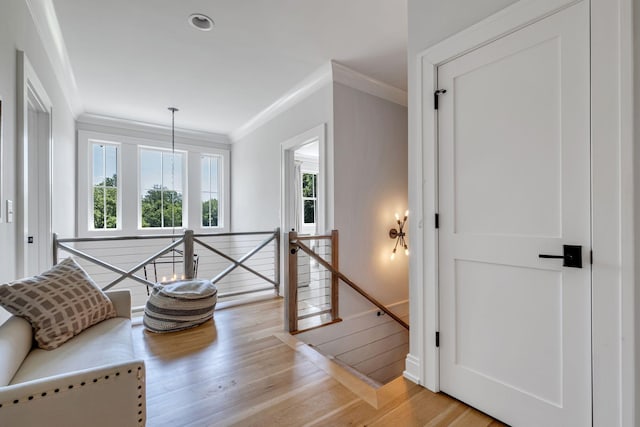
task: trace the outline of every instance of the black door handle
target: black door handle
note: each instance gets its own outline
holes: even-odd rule
[[[582,246],[578,245],[563,245],[563,255],[539,254],[539,258],[554,259],[563,259],[563,266],[566,267],[578,268],[582,268]]]

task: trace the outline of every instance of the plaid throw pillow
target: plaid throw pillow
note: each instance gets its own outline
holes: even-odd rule
[[[41,275],[23,279],[7,284],[0,285],[0,305],[14,315],[24,318],[29,321],[34,329],[34,335],[39,347],[48,350],[54,349],[89,327],[99,322],[116,316],[115,309],[111,301],[80,266],[72,258],[68,258]]]

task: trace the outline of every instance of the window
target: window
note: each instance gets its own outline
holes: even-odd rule
[[[317,173],[302,173],[302,192],[303,214],[303,224],[316,224],[317,198]]]
[[[230,207],[225,197],[229,194],[230,152],[226,143],[199,138],[191,133],[188,142],[176,141],[175,160],[172,153],[169,137],[158,137],[157,133],[140,130],[131,135],[127,129],[116,129],[111,133],[80,128],[78,132],[78,210],[87,214],[77,216],[79,237],[92,237],[97,235],[126,236],[138,234],[169,234],[186,227],[200,233],[227,231],[229,227]],[[92,127],[95,125],[79,123],[80,127]],[[108,129],[112,122],[99,125]]]
[[[206,228],[219,227],[219,201],[221,169],[221,157],[216,155],[203,155],[201,158],[201,210],[202,214],[201,221],[201,226]]]
[[[93,203],[92,221],[93,229],[99,230],[108,229],[114,229],[118,228],[118,213],[119,209],[118,196],[118,146],[113,144],[99,143],[92,143],[92,199]]]
[[[163,228],[182,227],[183,209],[183,187],[184,153],[176,151],[175,156],[171,151],[148,148],[141,148],[139,152],[140,194],[140,227],[145,228]]]

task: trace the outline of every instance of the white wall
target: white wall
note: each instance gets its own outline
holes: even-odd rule
[[[272,229],[280,224],[280,144],[322,123],[327,123],[328,175],[333,173],[334,195],[327,194],[329,206],[334,205],[334,227],[340,231],[340,270],[386,305],[408,299],[408,262],[401,251],[393,263],[389,259],[393,244],[387,233],[394,224],[394,212],[403,213],[407,208],[407,108],[338,83],[334,83],[322,88],[234,144],[232,148],[232,231]],[[371,305],[343,285],[340,290],[340,315],[344,317],[371,309]]]
[[[635,186],[635,228],[635,277],[640,278],[640,234],[640,196],[640,87],[640,53],[638,53],[640,48],[640,0],[635,0],[633,4],[634,10],[633,22],[634,22],[634,79],[634,114],[635,120],[634,125],[634,137],[635,141],[634,146],[635,150],[634,154]],[[640,327],[636,326],[635,333],[635,342],[636,346],[635,351],[635,388],[636,392],[635,397],[635,415],[637,421],[640,414],[640,380]],[[634,324],[640,326],[640,292],[636,290],[635,296],[636,318]]]
[[[388,237],[389,229],[396,226],[394,213],[402,215],[408,207],[407,188],[407,111],[406,107],[360,91],[339,83],[334,83],[334,154],[335,206],[334,211],[335,227],[340,233],[340,270],[356,283],[385,305],[396,303],[408,299],[408,259],[403,250],[399,250],[394,261],[389,260],[395,242]],[[343,284],[340,293],[340,316],[348,316],[372,307]]]
[[[314,127],[323,123],[327,123],[327,147],[330,152],[333,140],[332,97],[332,86],[328,84],[246,136],[235,142],[232,147],[231,164],[231,223],[232,231],[255,231],[272,230],[280,225],[280,171],[281,143]]]
[[[0,282],[15,279],[16,269],[16,221],[9,225],[5,221],[5,199],[16,200],[16,160],[17,144],[16,121],[17,49],[24,50],[53,103],[53,230],[64,235],[72,235],[75,230],[75,202],[76,198],[75,181],[75,123],[71,111],[54,74],[53,70],[30,15],[25,1],[20,0],[0,2],[0,94],[3,98],[4,130],[4,157],[2,174],[4,182],[4,192],[1,203],[2,219],[0,226]],[[16,210],[15,216],[22,214]]]

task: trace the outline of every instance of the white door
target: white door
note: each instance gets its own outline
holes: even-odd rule
[[[438,87],[447,92],[439,96],[438,123],[439,177],[439,215],[440,375],[441,390],[514,426],[591,426],[590,193],[589,3],[584,1],[461,56],[437,68]],[[563,255],[563,245],[581,245],[582,268],[563,267],[564,259],[540,258],[540,254]]]
[[[27,213],[28,217],[27,225],[28,233],[26,249],[26,260],[27,266],[26,275],[31,276],[37,274],[40,265],[37,238],[39,241],[38,219],[39,209],[38,183],[40,180],[40,172],[38,167],[34,166],[38,164],[38,153],[36,141],[38,141],[38,113],[30,103],[28,110],[28,163],[29,167],[28,174],[28,188],[26,196],[28,200],[28,209]]]
[[[26,276],[36,275],[51,267],[52,257],[50,190],[50,181],[49,177],[50,171],[49,159],[50,151],[50,115],[33,95],[29,101],[27,110],[28,178],[26,195],[27,201],[26,223],[27,227],[26,262]]]

